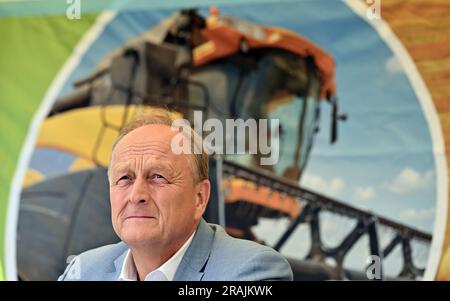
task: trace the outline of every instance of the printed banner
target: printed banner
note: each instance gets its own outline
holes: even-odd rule
[[[20,1],[0,4],[0,159],[2,163],[0,193],[0,278],[11,280],[54,280],[63,272],[68,256],[118,240],[110,223],[108,185],[105,174],[113,142],[122,123],[144,104],[154,108],[162,98],[183,94],[177,101],[186,101],[193,107],[207,106],[205,118],[272,118],[280,121],[280,145],[276,163],[265,169],[278,178],[297,182],[299,186],[350,210],[375,219],[384,275],[389,278],[450,280],[450,225],[448,221],[448,170],[450,138],[449,106],[450,54],[448,45],[450,4],[443,0],[411,1],[390,0],[304,1],[218,1],[162,2],[143,4],[137,1],[111,7],[92,1],[76,0],[53,7],[46,1],[23,8]],[[221,184],[225,194],[227,230],[230,234],[274,246],[303,210],[304,202],[292,195],[280,193],[269,187],[256,188],[234,175],[227,175]],[[354,271],[365,277],[368,260],[373,254],[370,248],[370,230],[346,250],[345,256],[332,263],[328,259],[311,256],[314,245],[337,250],[359,222],[348,214],[332,208],[317,215],[320,226],[320,242],[309,234],[311,225],[303,223],[293,232],[279,250],[293,265],[306,261],[342,266],[348,276]],[[175,93],[164,91],[161,77],[154,76],[152,67],[161,64],[164,75],[180,82],[180,74],[163,68],[166,62],[171,66],[176,56],[161,41],[181,46],[180,39],[169,39],[163,25],[179,17],[182,9],[196,9],[190,18],[206,24],[196,34],[209,41],[192,48],[189,64],[189,82]],[[150,63],[130,65],[126,49],[133,49]],[[226,159],[247,166],[254,166],[249,157],[226,155]],[[234,45],[220,34],[232,32],[238,37]],[[136,75],[127,74],[129,65],[136,67]],[[233,96],[243,104],[231,107]],[[261,208],[269,210],[271,214],[254,213]],[[186,118],[192,111],[178,110]]]

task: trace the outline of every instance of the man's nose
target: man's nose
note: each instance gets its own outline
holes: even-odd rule
[[[148,184],[143,177],[138,177],[133,184],[133,185],[130,197],[130,202],[138,204],[139,203],[147,203],[149,200],[149,189]]]

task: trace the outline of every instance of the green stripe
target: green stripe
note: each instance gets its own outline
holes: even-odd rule
[[[99,0],[80,0],[80,6],[81,20],[85,14],[96,13],[106,10],[143,10],[166,9],[177,9],[191,7],[209,7],[215,5],[219,7],[223,7],[233,5],[260,4],[267,3],[285,3],[318,1],[316,0],[175,0],[165,1],[143,0],[117,0],[113,1]],[[32,16],[55,15],[66,15],[67,8],[78,0],[73,0],[68,4],[66,0],[36,0],[14,1],[0,1],[0,16]],[[321,0],[324,1],[339,1],[337,0]]]
[[[71,21],[64,16],[6,18],[0,18],[0,36],[2,46],[0,48],[0,160],[1,164],[0,173],[0,259],[0,271],[5,272],[4,263],[8,259],[4,257],[5,225],[9,192],[19,155],[31,121],[52,81],[84,33],[91,27],[95,20],[96,15],[85,15],[81,20]],[[4,274],[0,272],[0,281]]]

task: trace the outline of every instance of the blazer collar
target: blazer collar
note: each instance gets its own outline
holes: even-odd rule
[[[120,274],[122,267],[124,261],[126,256],[129,249],[124,242],[122,242],[118,244],[120,245],[124,245],[125,247],[123,252],[114,260],[113,264],[111,264],[109,271],[107,271],[104,275],[104,279],[100,279],[102,280],[109,281],[114,281],[119,279]]]
[[[187,280],[198,281],[202,279],[205,267],[210,255],[212,245],[215,233],[204,219],[202,218],[198,226],[195,234],[190,245],[184,255],[173,278],[174,281]],[[104,274],[106,279],[101,280],[118,280],[124,260],[129,249],[125,247],[123,252],[115,259],[110,271]],[[124,244],[126,246],[123,242],[118,245]]]
[[[173,280],[178,281],[183,280],[198,281],[202,279],[204,273],[204,269],[209,258],[214,237],[214,232],[204,219],[201,219],[196,232],[190,245],[183,257],[177,270]]]

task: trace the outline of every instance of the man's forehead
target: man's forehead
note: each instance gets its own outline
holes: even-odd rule
[[[147,155],[155,157],[162,157],[170,155],[174,155],[171,150],[170,143],[168,144],[163,142],[157,141],[137,141],[132,143],[126,142],[123,144],[117,145],[113,153],[113,157],[117,157],[120,158],[124,156],[136,156]]]
[[[170,171],[174,171],[173,161],[169,160],[149,158],[144,159],[144,164],[147,168],[159,170]],[[131,158],[122,158],[114,161],[112,165],[112,169],[118,171],[122,170],[135,169],[139,164],[140,160]]]
[[[145,125],[135,129],[127,134],[118,142],[113,151],[111,159],[113,161],[118,162],[134,156],[150,156],[159,159],[165,159],[174,160],[183,155],[184,154],[174,154],[171,147],[171,143],[173,138],[177,133],[171,130],[171,127],[164,125],[157,124],[153,125]]]
[[[164,151],[162,151],[157,147],[152,147],[147,145],[144,147],[138,147],[134,146],[126,147],[122,150],[118,149],[117,152],[115,151],[111,160],[110,166],[113,170],[117,171],[130,169],[134,169],[143,164],[147,168],[171,172],[179,165],[181,160],[174,155]]]
[[[137,128],[133,130],[120,139],[114,149],[120,152],[132,148],[138,149],[142,149],[146,147],[151,147],[165,151],[170,150],[171,141],[174,135],[169,126],[156,124],[154,125],[145,125]]]
[[[175,132],[171,130],[170,126],[159,124],[152,124],[148,125],[144,125],[137,128],[131,131],[124,136],[117,144],[124,144],[137,142],[152,141],[157,141],[169,143],[175,134]]]

